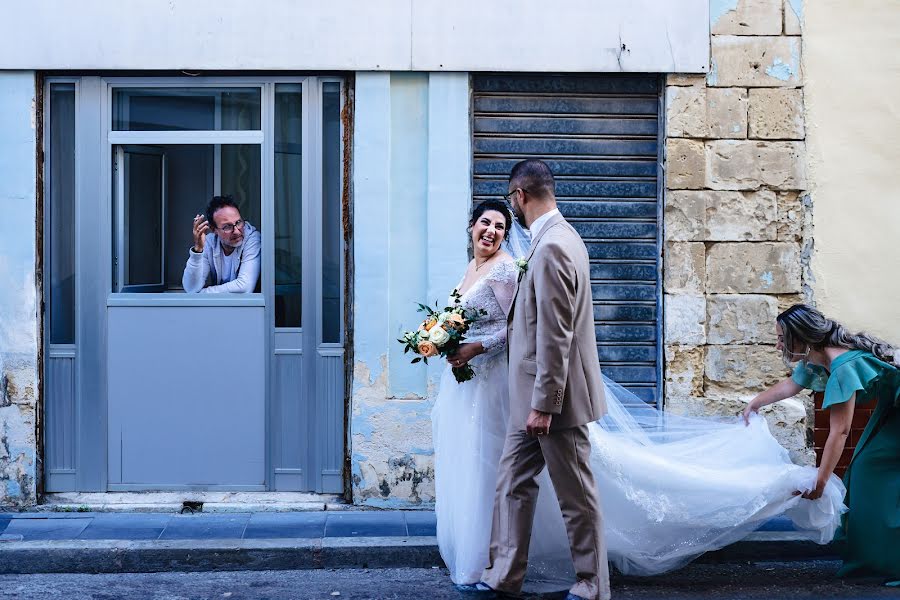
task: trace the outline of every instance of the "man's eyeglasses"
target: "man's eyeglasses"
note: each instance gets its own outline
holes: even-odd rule
[[[511,197],[518,191],[521,190],[524,195],[528,192],[524,188],[518,187],[517,187],[503,196],[504,200],[508,202],[511,201]]]
[[[221,227],[217,227],[215,228],[227,233],[232,233],[236,229],[241,229],[245,225],[245,221],[241,220],[237,220],[234,224],[227,224]]]

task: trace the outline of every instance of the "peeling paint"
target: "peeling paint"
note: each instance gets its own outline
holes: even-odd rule
[[[805,302],[812,303],[815,297],[814,290],[817,283],[816,275],[812,265],[815,248],[813,230],[814,226],[813,215],[813,202],[810,194],[802,194],[799,199],[803,208],[802,223],[802,243],[800,258],[803,275],[802,280],[802,293]]]
[[[770,65],[765,70],[766,74],[782,81],[787,81],[799,75],[800,65],[799,45],[797,40],[792,39],[790,45],[790,53],[789,62],[785,62],[779,57],[775,57]]]
[[[4,217],[0,224],[0,236],[4,241],[0,254],[0,332],[0,506],[22,507],[37,504],[37,440],[36,423],[38,330],[37,315],[39,311],[35,275],[37,260],[35,225],[37,219],[35,191],[36,187],[36,118],[35,73],[27,71],[0,71],[0,130],[4,144],[3,159],[0,163],[0,198],[4,198]]]
[[[738,0],[710,0],[709,7],[710,27],[715,26],[722,17],[726,14],[737,9]]]
[[[799,73],[800,69],[801,60],[800,55],[800,48],[801,46],[797,38],[792,38],[790,42],[790,54],[791,66],[792,70],[795,74]]]
[[[387,392],[388,369],[381,369],[378,379],[371,380],[366,365],[358,363],[355,373],[361,377],[355,383],[350,421],[351,427],[351,489],[354,503],[387,508],[429,505],[434,501],[433,482],[433,457],[430,414],[432,407],[432,399],[391,399]]]
[[[353,288],[357,313],[377,314],[380,318],[355,320],[353,384],[349,420],[351,493],[354,504],[384,508],[429,507],[434,501],[434,453],[432,439],[431,414],[443,366],[436,361],[426,367],[410,364],[396,340],[417,316],[414,303],[446,298],[468,263],[464,236],[471,199],[470,92],[467,73],[389,74],[357,73],[355,89],[356,107],[354,127],[368,135],[354,137],[354,188],[367,190],[365,195],[355,194],[353,212],[367,216],[354,225],[354,245],[366,251],[355,255]],[[406,223],[410,218],[429,224],[423,234],[428,252],[409,255]],[[411,175],[408,156],[423,160]]]
[[[414,447],[410,449],[410,453],[425,456],[433,456],[434,452],[433,447],[422,448],[418,447]]]
[[[21,487],[18,482],[14,481],[6,481],[6,496],[9,498],[17,498],[22,495],[22,491]]]
[[[774,276],[772,272],[766,271],[760,275],[760,280],[764,283],[766,287],[771,287],[774,282]]]
[[[718,67],[717,62],[713,59],[711,59],[710,70],[707,76],[707,85],[712,86],[716,86],[718,83]]]
[[[803,21],[804,5],[802,0],[788,0],[788,4],[802,25]]]
[[[766,73],[770,76],[774,77],[782,81],[788,81],[795,73],[791,66],[784,62],[777,57],[770,66],[766,68]]]

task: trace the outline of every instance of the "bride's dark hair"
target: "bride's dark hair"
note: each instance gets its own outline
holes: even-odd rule
[[[487,211],[496,211],[500,213],[504,216],[506,224],[506,228],[504,232],[504,239],[512,226],[512,216],[505,203],[497,200],[486,200],[478,205],[473,209],[472,216],[469,223],[470,230],[479,218]]]
[[[838,322],[828,318],[819,311],[805,304],[792,305],[775,319],[781,327],[783,335],[783,356],[786,363],[790,363],[791,356],[796,354],[795,343],[799,346],[805,345],[819,351],[828,346],[867,351],[882,361],[895,364],[900,361],[900,352],[890,344],[880,339],[865,333],[852,333]]]

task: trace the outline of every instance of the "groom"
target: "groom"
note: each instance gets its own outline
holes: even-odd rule
[[[519,594],[525,576],[538,487],[535,480],[546,464],[556,492],[569,539],[577,580],[566,599],[607,600],[610,596],[607,556],[596,484],[589,464],[590,446],[587,423],[600,419],[607,411],[598,361],[587,249],[576,231],[560,214],[556,205],[554,176],[547,165],[541,160],[528,160],[517,163],[511,171],[507,196],[519,221],[532,232],[532,243],[509,318],[508,331],[510,418],[505,444],[498,471],[489,560],[479,589],[507,594]]]

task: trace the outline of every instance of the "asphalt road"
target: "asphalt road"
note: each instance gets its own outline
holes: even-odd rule
[[[0,598],[22,600],[101,600],[138,599],[158,600],[217,599],[221,600],[306,599],[339,600],[353,599],[404,600],[411,599],[462,600],[470,597],[459,593],[452,587],[444,569],[364,569],[174,573],[10,575],[0,576]],[[639,578],[613,577],[613,598],[617,600],[718,600],[839,599],[900,598],[900,590],[883,586],[874,581],[849,583],[834,579],[833,574],[839,563],[831,561],[785,563],[767,562],[716,565],[712,564],[694,564],[674,573],[659,577]],[[530,595],[529,599],[561,599],[564,594]]]

